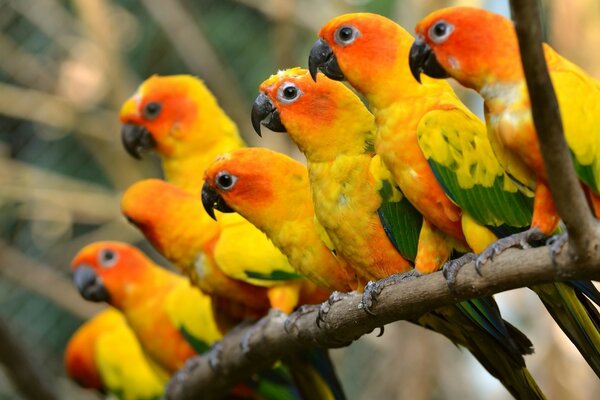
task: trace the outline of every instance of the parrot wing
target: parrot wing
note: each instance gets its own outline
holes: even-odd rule
[[[380,220],[387,236],[394,246],[405,259],[414,262],[417,254],[418,242],[423,220],[422,215],[416,210],[399,189],[394,182],[390,172],[385,166],[379,156],[374,156],[370,165],[370,171],[372,175],[378,183],[378,190],[382,200],[381,205],[377,212]]]
[[[555,53],[549,46],[545,46],[546,56],[551,73],[552,82],[555,87],[567,142],[569,146],[576,171],[579,178],[594,190],[596,194],[600,193],[600,86],[599,82],[588,76],[582,69]],[[593,131],[589,132],[587,127],[594,127]]]
[[[259,286],[269,287],[279,284],[283,281],[302,278],[289,263],[287,259],[275,246],[266,235],[237,214],[219,214],[219,220],[223,223],[224,227],[214,250],[215,261],[224,273],[235,279],[241,280]]]
[[[478,222],[486,226],[498,236],[504,236],[528,228],[531,222],[533,206],[533,191],[525,186],[520,184],[507,175],[497,160],[487,137],[485,124],[475,116],[468,112],[459,108],[434,110],[425,115],[418,126],[418,138],[419,144],[436,177],[451,200]]]

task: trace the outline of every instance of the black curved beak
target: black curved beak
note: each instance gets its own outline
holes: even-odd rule
[[[236,212],[228,206],[218,192],[213,188],[206,182],[205,182],[202,188],[201,197],[203,206],[208,215],[216,221],[216,217],[214,213],[214,209],[215,209],[224,213],[231,213]]]
[[[80,266],[74,271],[73,280],[75,285],[83,298],[89,301],[98,302],[107,302],[110,300],[110,296],[101,279],[92,268],[84,264]]]
[[[277,132],[288,132],[280,119],[279,112],[268,97],[264,93],[260,93],[255,100],[252,108],[251,117],[252,124],[257,134],[262,137],[261,132],[261,125],[265,126],[271,130]]]
[[[121,137],[124,148],[131,156],[137,159],[141,159],[141,152],[152,149],[156,146],[156,142],[148,130],[142,126],[131,124],[123,124],[121,131]]]
[[[318,39],[312,47],[310,51],[308,64],[311,77],[316,82],[318,69],[331,79],[340,81],[345,80],[345,78],[337,62],[335,55],[327,42],[322,39]]]
[[[425,41],[422,36],[418,36],[415,40],[410,49],[409,56],[409,64],[412,75],[421,84],[421,73],[433,78],[446,78],[450,76],[438,62],[434,52],[431,48]]]

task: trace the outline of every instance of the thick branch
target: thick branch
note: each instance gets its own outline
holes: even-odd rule
[[[52,400],[59,399],[46,374],[46,370],[38,366],[34,366],[29,356],[24,347],[9,329],[8,325],[4,321],[0,319],[0,363],[4,364],[7,368],[8,373],[16,387],[27,399],[36,400]]]
[[[597,250],[598,237],[598,225],[592,216],[575,171],[565,138],[557,100],[547,68],[542,45],[542,31],[538,0],[511,0],[511,8],[519,42],[521,58],[529,92],[533,117],[551,192],[560,215],[567,227],[573,251],[580,257],[587,257],[591,251]]]
[[[257,372],[266,368],[287,355],[315,346],[330,348],[343,346],[378,327],[398,320],[411,319],[441,306],[453,304],[457,301],[491,294],[528,285],[533,285],[567,279],[600,279],[600,256],[582,263],[573,261],[568,252],[561,252],[553,266],[547,247],[525,250],[510,250],[482,266],[482,276],[478,276],[473,264],[468,264],[460,270],[454,290],[450,290],[441,272],[427,275],[385,288],[379,297],[375,307],[376,317],[370,316],[361,309],[361,296],[356,293],[349,294],[332,306],[326,317],[326,324],[320,328],[315,324],[317,311],[314,307],[294,315],[295,322],[284,329],[286,316],[279,313],[270,313],[249,340],[249,350],[245,355],[240,349],[240,342],[248,328],[229,333],[212,351],[216,353],[219,362],[215,372],[210,368],[208,355],[193,358],[170,382],[167,395],[170,400],[221,398],[232,384],[242,381]]]

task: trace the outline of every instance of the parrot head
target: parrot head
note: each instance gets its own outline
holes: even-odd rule
[[[124,102],[120,111],[120,119],[123,124],[121,134],[122,141],[125,148],[130,155],[139,159],[144,151],[154,150],[164,157],[179,157],[191,154],[204,146],[208,146],[218,139],[207,133],[212,130],[206,129],[221,119],[228,119],[219,107],[214,97],[199,78],[188,75],[158,76],[154,75],[141,84],[134,95]],[[233,130],[235,129],[229,120]]]
[[[519,79],[520,62],[517,38],[513,23],[505,17],[481,9],[465,7],[453,7],[436,11],[419,22],[416,27],[417,37],[410,50],[409,63],[413,76],[420,82],[422,73],[433,78],[453,77],[463,85],[477,90],[493,80]]]
[[[318,79],[316,74],[319,69],[331,79],[346,80],[356,89],[367,96],[375,90],[383,85],[385,80],[398,70],[397,63],[406,63],[406,59],[403,54],[409,47],[413,39],[411,35],[391,20],[380,15],[365,13],[355,13],[342,15],[331,20],[320,30],[318,39],[313,46],[310,52],[308,64],[313,79]]]
[[[346,147],[355,145],[348,136],[357,129],[362,134],[374,127],[374,119],[357,95],[342,83],[321,75],[315,83],[306,69],[295,68],[277,73],[266,80],[259,87],[260,93],[254,103],[252,110],[252,123],[256,131],[260,136],[261,124],[276,132],[287,132],[302,151],[308,158],[328,157],[330,153],[336,154],[343,153]]]
[[[191,265],[197,257],[200,248],[219,233],[219,225],[210,219],[202,209],[199,198],[187,192],[180,188],[160,179],[145,179],[137,182],[128,188],[123,195],[121,202],[121,210],[126,219],[138,228],[155,248],[168,259],[179,266]]]
[[[118,308],[129,295],[134,292],[143,276],[148,272],[151,262],[142,252],[129,244],[118,242],[97,242],[88,245],[79,251],[72,261],[71,266],[75,285],[84,299],[95,302],[105,302]]]
[[[96,364],[94,351],[96,339],[101,335],[101,331],[96,325],[95,319],[87,322],[78,329],[69,340],[66,347],[64,360],[66,371],[69,377],[82,387],[90,389],[103,390],[103,383]]]
[[[206,212],[214,218],[214,209],[223,212],[237,212],[248,219],[260,229],[261,222],[278,221],[278,214],[282,215],[288,211],[289,207],[295,207],[289,200],[295,195],[309,191],[307,168],[302,164],[283,154],[262,148],[243,148],[221,156],[205,171],[205,181],[202,191],[202,202]]]

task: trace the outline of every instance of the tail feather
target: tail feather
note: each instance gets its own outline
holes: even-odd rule
[[[600,292],[594,285],[591,281],[583,281],[579,280],[577,281],[569,281],[568,284],[586,296],[591,300],[597,305],[600,306]]]
[[[444,335],[456,344],[468,349],[491,375],[497,378],[514,397],[521,399],[545,399],[545,396],[525,366],[523,355],[533,353],[532,343],[524,334],[502,319],[498,308],[493,298],[489,297],[438,309],[419,318],[419,324]]]
[[[327,349],[314,349],[309,351],[294,355],[286,359],[286,364],[289,366],[292,377],[301,394],[303,399],[344,400],[346,399],[345,393],[339,380]]]
[[[600,378],[600,315],[595,307],[582,291],[570,284],[556,282],[532,287],[558,325],[575,345],[593,370]]]

